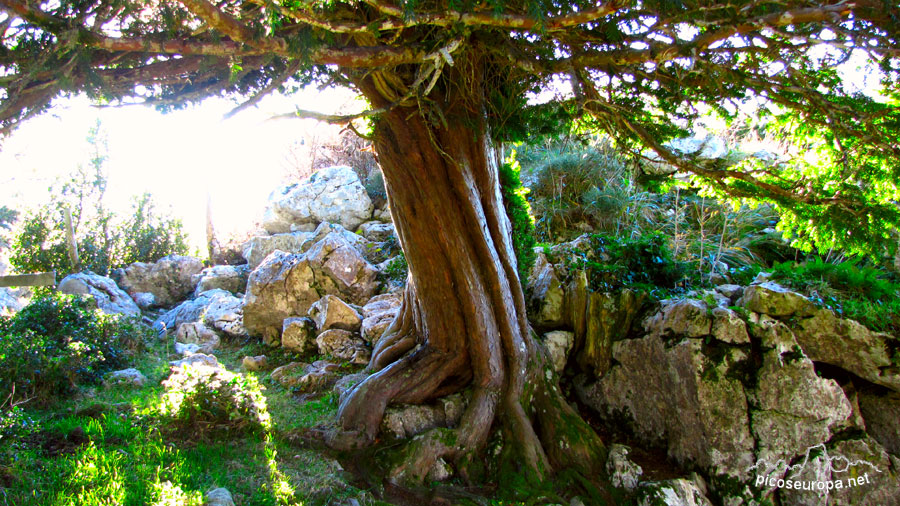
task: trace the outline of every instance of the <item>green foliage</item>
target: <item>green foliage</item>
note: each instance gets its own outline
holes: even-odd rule
[[[900,331],[900,282],[881,270],[855,262],[829,263],[818,257],[802,263],[785,262],[774,264],[772,271],[773,278],[787,283],[796,289],[806,292],[813,301],[834,311],[841,316],[855,320],[872,329],[880,331]]]
[[[12,317],[0,317],[0,396],[6,398],[14,393],[17,398],[34,398],[36,403],[47,403],[72,392],[78,384],[96,383],[105,371],[124,365],[127,351],[141,348],[144,332],[136,321],[123,317],[105,315],[92,305],[92,300],[52,292],[38,297]]]
[[[166,389],[161,405],[161,414],[172,420],[172,426],[181,431],[186,432],[201,430],[205,433],[226,429],[228,433],[246,430],[252,432],[267,432],[271,426],[271,420],[260,385],[254,376],[247,376],[217,367],[187,365],[176,369],[163,384]]]
[[[519,278],[523,286],[527,283],[528,277],[536,258],[534,251],[535,244],[534,231],[534,225],[530,206],[525,196],[529,190],[523,187],[520,178],[520,171],[519,164],[514,160],[515,152],[508,161],[502,164],[499,170],[500,187],[506,213],[511,223],[513,247],[516,257]]]
[[[111,270],[138,261],[153,262],[169,254],[188,254],[187,237],[180,220],[158,213],[149,193],[134,199],[131,212],[122,218],[105,207],[107,180],[105,147],[98,126],[92,129],[89,138],[94,152],[88,166],[80,165],[64,180],[48,189],[49,200],[41,205],[28,211],[13,242],[10,263],[20,273],[44,272],[54,270],[62,277],[75,271],[67,252],[65,229],[65,210],[70,210],[82,270],[89,270],[102,275],[108,274]]]
[[[402,250],[398,255],[391,259],[386,266],[384,272],[388,279],[394,282],[405,284],[408,276],[408,265]]]
[[[589,234],[586,243],[581,244],[578,248],[557,250],[553,255],[567,255],[569,271],[586,270],[590,288],[595,291],[612,291],[619,288],[628,287],[654,292],[674,290],[688,282],[685,264],[675,260],[665,237],[660,234],[650,234],[633,239],[615,237],[607,234]]]
[[[530,160],[524,161],[533,181],[530,198],[536,221],[536,234],[539,240],[548,241],[570,238],[584,232],[577,227],[581,224],[586,224],[592,229],[607,232],[618,232],[625,222],[645,215],[635,207],[644,197],[643,192],[634,191],[629,172],[623,160],[607,146],[551,145],[545,151],[529,155]]]

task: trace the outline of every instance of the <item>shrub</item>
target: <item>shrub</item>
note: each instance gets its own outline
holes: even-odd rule
[[[555,255],[563,254],[569,256],[569,270],[586,270],[590,287],[594,291],[610,291],[627,286],[652,292],[662,289],[663,293],[677,288],[689,281],[686,277],[687,271],[684,263],[675,260],[664,236],[658,233],[652,233],[633,239],[617,237],[605,234],[592,234],[588,236],[588,249],[556,250]],[[556,262],[551,254],[551,261]]]
[[[405,284],[408,276],[408,265],[402,250],[398,255],[391,259],[386,266],[384,273],[388,279],[396,283]]]
[[[502,164],[499,170],[500,187],[506,213],[511,223],[513,247],[517,261],[519,279],[524,287],[536,258],[534,251],[535,244],[534,231],[534,225],[530,206],[525,196],[529,190],[523,187],[520,177],[518,163],[513,160]]]
[[[625,224],[645,217],[653,211],[652,201],[633,187],[630,173],[621,157],[607,146],[586,147],[580,146],[575,148],[550,149],[539,158],[532,155],[534,165],[530,167],[532,182],[530,198],[536,222],[536,236],[543,241],[564,240],[584,232],[579,226],[584,223],[594,230],[619,233]]]
[[[805,291],[813,301],[834,311],[844,317],[853,319],[872,329],[880,331],[900,331],[900,284],[886,273],[877,269],[852,262],[830,263],[816,257],[802,263],[786,262],[774,264],[772,271],[773,278],[784,282],[796,289]]]
[[[19,232],[12,242],[11,264],[20,273],[41,272],[55,270],[61,278],[75,271],[67,252],[65,233],[65,209],[70,210],[82,270],[89,270],[105,276],[113,269],[138,261],[153,262],[169,254],[188,254],[187,239],[181,221],[158,213],[149,194],[135,198],[131,213],[123,218],[110,211],[106,206],[107,173],[105,168],[106,156],[98,126],[91,130],[90,141],[94,150],[88,165],[80,165],[63,180],[58,182],[48,190],[50,200],[26,213]]]
[[[126,350],[140,347],[146,332],[135,320],[123,317],[105,315],[94,307],[92,300],[52,292],[41,295],[12,317],[0,317],[0,394],[5,398],[14,392],[21,398],[34,398],[36,402],[44,404],[73,391],[78,384],[97,382],[106,371],[124,365]]]
[[[221,368],[202,365],[187,365],[175,369],[168,379],[163,382],[165,389],[161,406],[161,414],[171,419],[176,429],[187,431],[201,430],[205,433],[215,433],[220,430],[231,432],[235,431],[264,432],[271,428],[271,420],[261,386],[255,377],[231,372]]]

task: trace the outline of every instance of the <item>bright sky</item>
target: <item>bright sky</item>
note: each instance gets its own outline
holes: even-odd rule
[[[212,196],[214,221],[221,237],[233,230],[247,229],[261,216],[266,197],[279,183],[285,172],[286,156],[292,143],[319,135],[330,126],[311,120],[289,119],[269,120],[272,116],[291,112],[297,108],[329,112],[340,110],[359,111],[365,106],[348,91],[331,89],[321,92],[310,90],[290,97],[268,96],[256,108],[247,110],[226,121],[222,116],[236,106],[233,102],[221,99],[209,100],[194,108],[163,114],[145,106],[128,106],[116,108],[96,108],[84,97],[63,100],[50,111],[27,122],[0,144],[0,203],[19,210],[45,202],[47,189],[57,177],[67,174],[81,164],[86,165],[91,151],[86,137],[98,118],[108,138],[109,156],[107,167],[109,173],[108,200],[113,209],[122,212],[129,209],[135,195],[150,192],[161,210],[171,206],[172,214],[182,219],[191,237],[192,244],[205,251],[206,192]]]

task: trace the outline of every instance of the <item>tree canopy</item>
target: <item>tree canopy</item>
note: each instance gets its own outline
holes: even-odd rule
[[[623,0],[560,2],[545,0],[471,2],[467,0],[350,1],[244,0],[59,0],[39,3],[26,0],[0,0],[4,13],[0,26],[0,127],[5,134],[21,122],[47,109],[55,97],[80,91],[104,103],[142,102],[165,109],[213,96],[242,96],[246,108],[274,90],[286,91],[309,83],[352,86],[369,76],[387,101],[366,115],[413,103],[434,122],[442,115],[429,98],[434,89],[446,86],[446,69],[479,63],[484,110],[494,140],[520,140],[583,117],[640,157],[650,152],[680,170],[691,172],[711,193],[773,202],[784,216],[783,225],[801,246],[843,247],[855,253],[882,253],[900,219],[898,201],[900,66],[900,7],[890,0],[788,1]],[[771,127],[805,151],[818,154],[776,168],[750,160],[734,165],[698,161],[666,148],[665,140],[686,134],[698,116],[709,109],[733,118],[744,103],[759,101]],[[878,101],[844,84],[838,68],[855,57],[870,62],[882,81]],[[571,83],[571,91],[545,104],[529,105],[526,96],[561,80]],[[337,121],[350,119],[297,111],[298,115]]]

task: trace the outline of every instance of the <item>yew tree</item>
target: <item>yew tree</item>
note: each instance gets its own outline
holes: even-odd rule
[[[610,135],[623,150],[692,174],[699,186],[726,197],[770,202],[782,212],[784,225],[800,244],[874,254],[891,243],[898,214],[900,59],[900,9],[894,0],[577,0],[571,3],[554,0],[159,0],[1,0],[0,126],[5,131],[47,109],[58,96],[80,92],[106,104],[141,102],[167,109],[217,95],[239,97],[246,108],[274,90],[285,92],[310,83],[351,87],[367,99],[372,141],[384,175],[392,216],[410,271],[400,313],[375,346],[367,377],[341,400],[337,426],[321,437],[360,469],[385,469],[390,483],[420,484],[436,459],[449,461],[463,480],[482,482],[506,471],[536,482],[568,469],[591,479],[601,475],[605,452],[601,440],[564,398],[543,349],[531,331],[498,181],[498,146],[577,121]],[[752,161],[706,161],[668,149],[665,141],[686,134],[699,115],[711,110],[732,117],[749,103],[757,103],[776,128],[818,156],[775,166]],[[433,430],[409,442],[393,460],[374,450],[385,408],[391,403],[421,403],[466,389],[470,398],[458,428]],[[874,81],[881,80],[878,96],[865,95],[844,83],[840,67],[849,61],[869,61]],[[530,93],[557,89],[550,101],[529,101]],[[489,441],[499,441],[500,452],[487,451]],[[353,118],[317,115],[334,122]]]

